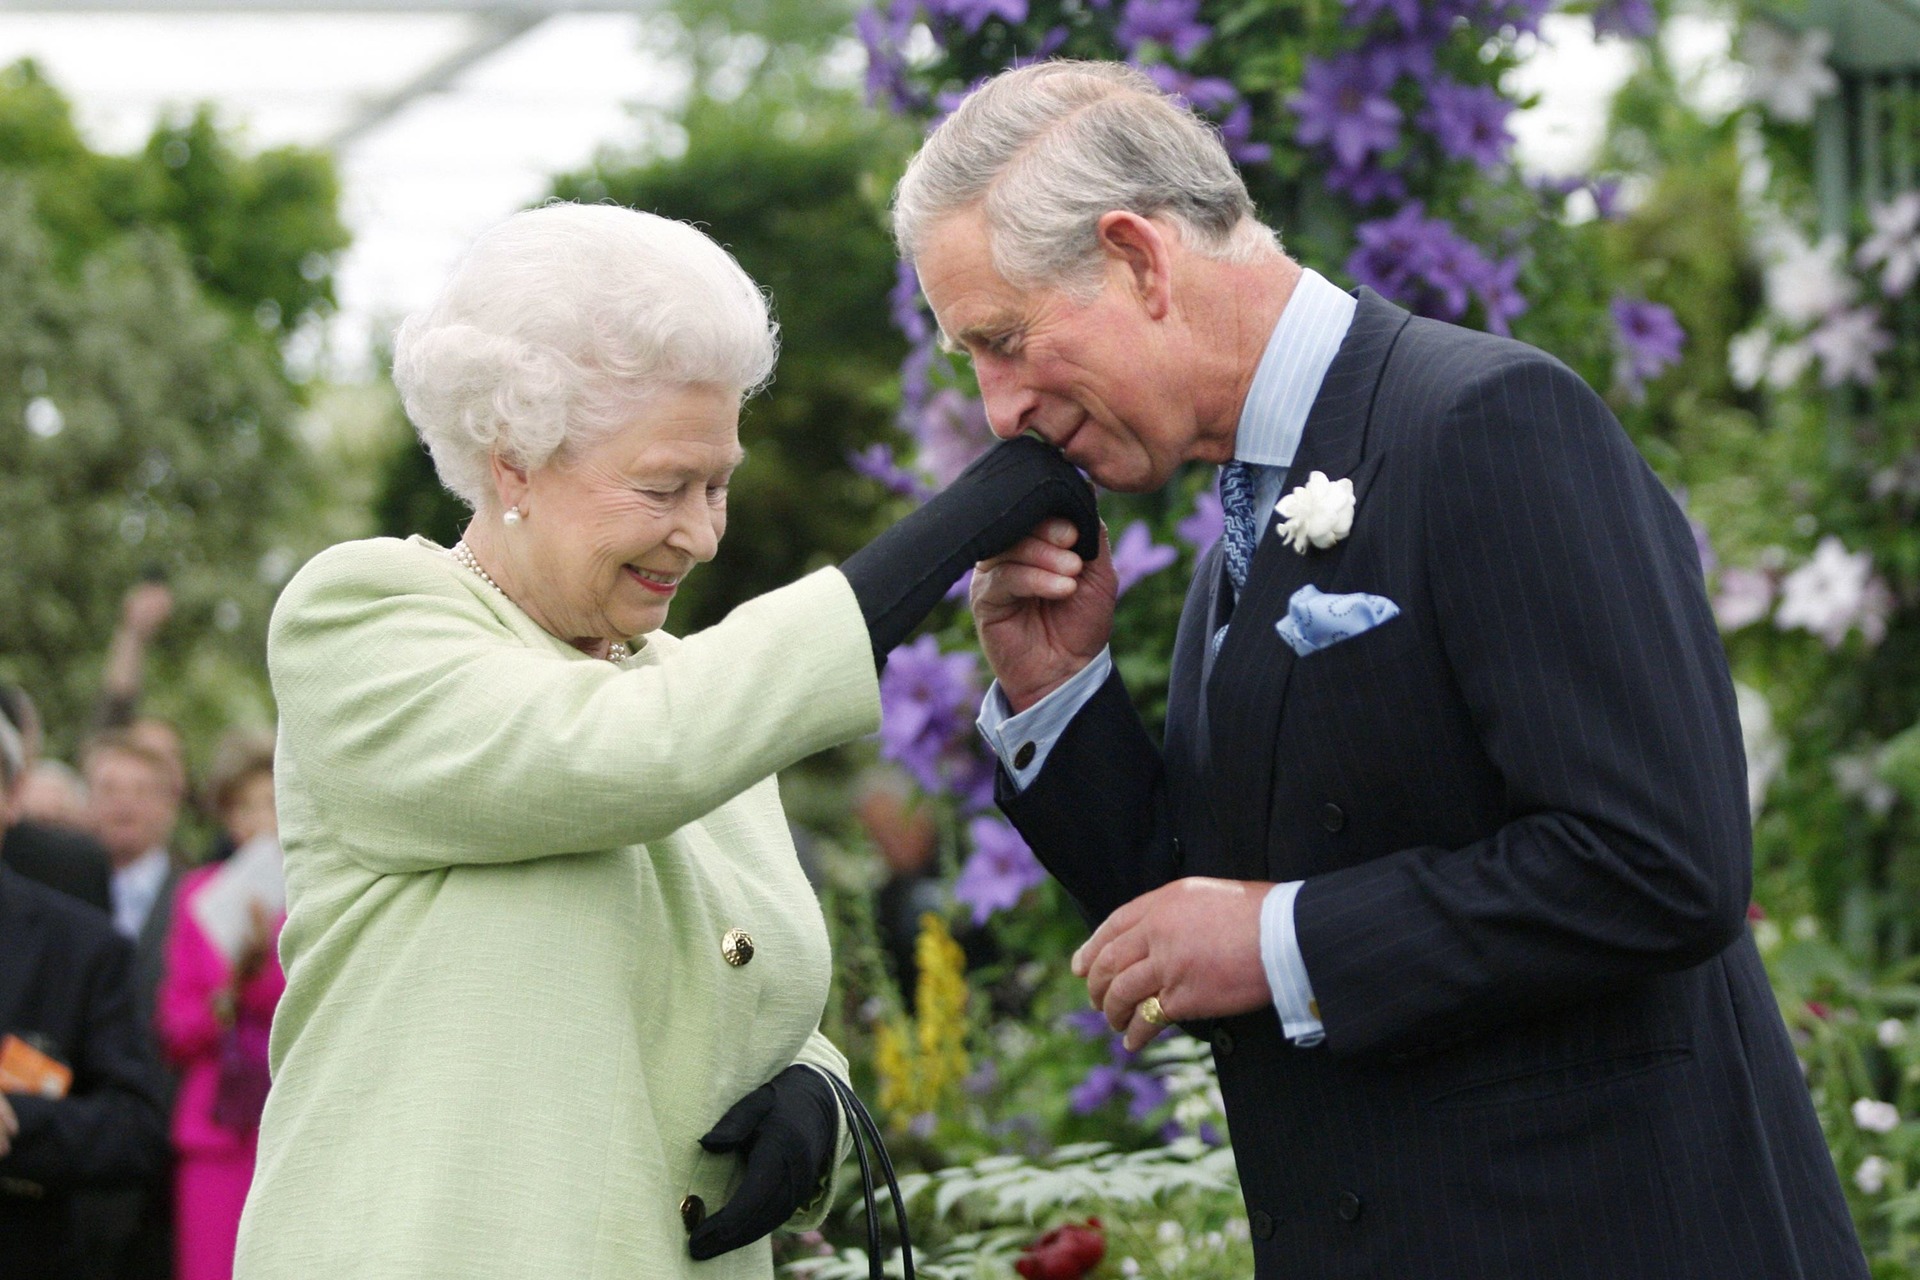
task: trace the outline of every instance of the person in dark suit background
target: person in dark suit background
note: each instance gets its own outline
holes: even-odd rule
[[[1280,251],[1213,132],[1136,69],[1052,62],[1002,74],[974,92],[929,138],[895,192],[895,229],[947,339],[970,355],[996,435],[1038,434],[1108,489],[1154,491],[1187,462],[1218,463],[1229,531],[1200,564],[1175,638],[1164,744],[1150,740],[1106,651],[1116,590],[1110,555],[1082,568],[1056,526],[979,567],[971,604],[995,681],[980,720],[1001,761],[999,803],[1099,929],[1073,960],[1113,1025],[1137,1048],[1172,1019],[1212,1041],[1252,1229],[1258,1275],[1447,1280],[1865,1278],[1865,1262],[1764,969],[1743,925],[1752,871],[1743,756],[1730,681],[1685,520],[1597,396],[1559,362],[1522,344],[1411,316],[1365,289],[1348,296]]]
[[[129,983],[130,944],[115,934],[106,916],[0,865],[0,1043],[13,1037],[72,1071],[64,1097],[19,1092],[0,1094],[0,1276],[61,1280],[82,1274],[71,1208],[72,1195],[82,1188],[136,1185],[162,1168],[167,1148],[161,1071],[149,1048],[149,1035],[137,1023]],[[14,786],[24,770],[24,751],[10,721],[0,721],[0,826],[10,816]]]
[[[153,1033],[156,994],[164,969],[168,929],[181,870],[171,845],[183,792],[177,760],[128,730],[110,730],[93,735],[81,750],[80,763],[89,787],[97,833],[112,863],[112,926],[133,945],[130,979],[135,1016],[150,1055],[159,1056]],[[77,1212],[89,1222],[87,1275],[105,1280],[160,1280],[173,1272],[171,1162],[142,1189],[86,1195]],[[172,1111],[174,1079],[170,1072],[164,1077],[166,1110]]]
[[[106,850],[86,833],[18,816],[0,838],[0,860],[20,874],[68,894],[105,912],[111,910],[109,866]],[[22,777],[33,769],[40,756],[43,733],[37,709],[25,690],[15,685],[0,686],[0,713],[17,733],[26,759]]]

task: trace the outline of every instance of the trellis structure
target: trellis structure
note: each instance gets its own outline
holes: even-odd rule
[[[1859,207],[1920,186],[1920,0],[1813,0],[1806,9],[1806,24],[1831,32],[1834,42],[1830,60],[1841,81],[1841,92],[1822,103],[1818,118],[1818,174],[1823,230],[1845,232],[1854,227]]]

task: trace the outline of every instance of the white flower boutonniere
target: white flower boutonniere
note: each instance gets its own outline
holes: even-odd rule
[[[1278,535],[1300,554],[1304,554],[1309,546],[1324,549],[1345,538],[1351,529],[1356,504],[1352,480],[1344,478],[1333,482],[1322,471],[1313,471],[1307,482],[1282,497],[1275,506],[1283,521],[1275,527]]]

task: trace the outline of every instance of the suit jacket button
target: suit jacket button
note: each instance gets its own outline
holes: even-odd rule
[[[1336,804],[1329,802],[1323,806],[1321,817],[1323,827],[1330,833],[1336,833],[1342,830],[1346,823],[1346,816],[1343,810]]]
[[[751,961],[755,952],[755,945],[751,936],[743,929],[735,928],[728,931],[723,937],[721,944],[722,955],[726,963],[733,967],[742,967]]]
[[[1360,1216],[1362,1205],[1360,1197],[1351,1191],[1343,1191],[1336,1202],[1336,1214],[1344,1222],[1354,1222]]]
[[[1253,1235],[1260,1240],[1271,1240],[1275,1233],[1275,1223],[1273,1217],[1265,1211],[1255,1210],[1250,1214],[1249,1223]]]
[[[703,1223],[706,1212],[704,1203],[700,1195],[688,1194],[681,1202],[679,1208],[680,1216],[686,1231],[690,1234]]]
[[[1016,751],[1013,762],[1016,769],[1025,769],[1031,764],[1036,752],[1035,744],[1031,742],[1023,743]]]
[[[1231,1056],[1235,1050],[1235,1041],[1231,1032],[1222,1026],[1214,1032],[1212,1043],[1215,1052],[1221,1056]]]
[[[1184,865],[1184,846],[1180,837],[1174,836],[1171,842],[1172,855],[1176,865]]]

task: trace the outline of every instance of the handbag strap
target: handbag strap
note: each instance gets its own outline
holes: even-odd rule
[[[872,1163],[877,1162],[884,1177],[895,1214],[903,1263],[903,1280],[916,1280],[907,1214],[894,1169],[875,1121],[849,1085],[831,1072],[824,1072],[841,1103],[860,1163],[868,1233],[870,1280],[885,1280],[883,1265]],[[871,1144],[874,1159],[871,1163],[865,1144]]]

